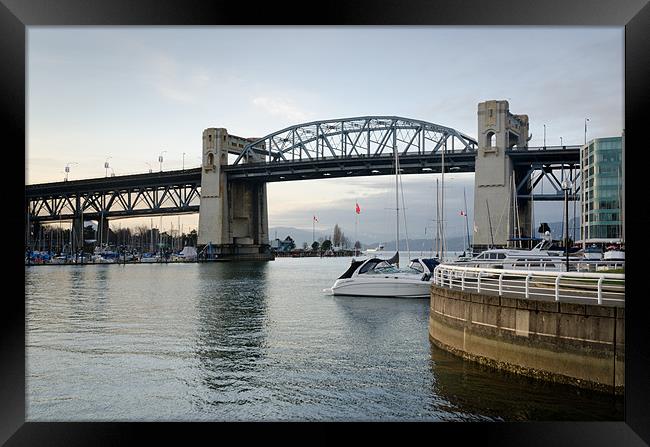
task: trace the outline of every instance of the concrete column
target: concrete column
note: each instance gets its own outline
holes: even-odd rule
[[[228,137],[227,130],[222,128],[208,128],[203,131],[203,155],[199,220],[198,245],[210,244],[221,245],[230,243],[228,236],[228,217],[227,180],[225,175],[222,171],[222,166],[227,165],[227,153],[225,144]]]
[[[97,235],[98,245],[100,242],[105,245],[109,243],[110,230],[109,229],[109,220],[105,215],[103,218],[100,216],[97,221]]]
[[[72,234],[74,249],[76,251],[82,250],[84,241],[83,232],[83,219],[80,214],[75,216],[72,223]]]
[[[478,104],[478,151],[476,155],[474,221],[474,246],[478,249],[483,249],[489,246],[504,247],[508,244],[508,239],[514,235],[515,216],[513,210],[513,169],[511,160],[506,154],[506,149],[527,150],[528,130],[528,117],[524,115],[511,115],[507,101],[489,100]]]
[[[252,257],[266,251],[268,243],[268,226],[266,184],[242,181],[229,182],[223,167],[228,164],[228,151],[237,148],[232,141],[240,141],[239,137],[229,136],[226,129],[218,128],[210,128],[203,131],[203,157],[199,219],[198,245],[211,244],[215,246],[213,251],[219,255],[236,257],[245,256]],[[259,157],[253,156],[249,162],[260,162]]]

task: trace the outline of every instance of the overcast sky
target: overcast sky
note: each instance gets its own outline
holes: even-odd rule
[[[370,115],[396,115],[444,125],[477,137],[477,103],[492,99],[508,99],[511,113],[529,115],[532,146],[542,145],[545,123],[547,145],[584,143],[584,119],[589,118],[587,139],[620,135],[623,128],[623,28],[595,27],[121,27],[28,27],[28,135],[26,159],[27,183],[62,181],[65,165],[71,163],[69,179],[103,177],[106,158],[116,175],[159,170],[158,155],[165,150],[163,170],[181,169],[185,152],[185,168],[200,165],[202,129],[225,126],[231,134],[256,138],[304,121]],[[359,237],[369,242],[394,234],[394,211],[388,208],[394,197],[394,178],[380,177],[276,183],[268,184],[269,226],[292,226],[311,230],[314,213],[320,218],[316,230],[326,232],[338,222],[350,236],[354,231],[354,202],[360,203]],[[403,176],[409,237],[421,237],[435,215],[435,174]],[[468,211],[473,215],[473,174],[445,175],[446,207],[451,235],[462,234],[463,188],[467,194]],[[562,203],[535,204],[536,222],[562,220]],[[182,217],[184,228],[197,227],[198,215]],[[114,226],[135,226],[141,219],[114,221]],[[177,217],[164,217],[163,228],[177,225]]]

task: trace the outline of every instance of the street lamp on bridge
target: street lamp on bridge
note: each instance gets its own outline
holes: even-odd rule
[[[565,235],[564,239],[566,262],[566,271],[569,272],[569,251],[568,222],[569,218],[568,207],[568,194],[572,187],[571,182],[565,178],[561,184],[562,190],[564,191],[565,213],[565,229],[564,233]]]
[[[109,163],[108,162],[109,159],[113,157],[108,156],[110,157],[107,157],[104,164],[105,172],[105,177],[108,177],[108,170],[110,167]]]
[[[162,172],[163,155],[163,154],[167,152],[168,151],[162,151],[159,155],[158,160],[160,164],[160,172]]]
[[[150,163],[146,162],[144,163],[147,164],[149,168],[149,173],[152,173],[152,168]]]
[[[71,163],[67,163],[65,167],[65,181],[68,181],[68,175],[70,171],[70,166],[79,163],[73,162],[69,162]]]

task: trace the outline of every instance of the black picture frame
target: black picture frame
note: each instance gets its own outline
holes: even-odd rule
[[[325,3],[271,2],[262,3],[165,0],[105,0],[0,0],[1,107],[3,154],[11,158],[13,178],[5,177],[4,187],[23,191],[3,194],[3,199],[10,202],[7,219],[16,235],[24,234],[24,186],[25,176],[17,169],[25,160],[26,26],[42,25],[259,25],[264,24],[301,25],[534,25],[625,26],[625,128],[627,163],[626,190],[632,198],[636,195],[635,186],[642,191],[639,201],[629,200],[625,223],[627,244],[625,422],[432,423],[404,424],[312,424],[304,431],[305,424],[133,423],[49,423],[25,422],[25,302],[19,299],[20,290],[5,288],[0,313],[0,441],[12,445],[100,445],[134,443],[137,439],[191,442],[195,435],[207,435],[210,442],[225,440],[225,433],[247,439],[252,434],[275,434],[279,428],[292,439],[342,441],[332,428],[360,428],[374,439],[396,433],[406,441],[423,434],[425,442],[478,442],[489,445],[643,445],[650,442],[650,373],[649,328],[645,303],[650,299],[642,282],[644,232],[650,227],[650,213],[644,204],[641,181],[644,177],[644,163],[635,163],[647,149],[641,139],[644,115],[649,106],[648,82],[650,78],[650,5],[647,0],[576,0],[526,1],[500,0],[430,1],[364,0]],[[4,268],[12,283],[24,275],[22,238],[16,236],[10,264]]]

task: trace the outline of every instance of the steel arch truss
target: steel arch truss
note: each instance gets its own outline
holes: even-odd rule
[[[369,116],[313,122],[295,125],[271,134],[247,144],[233,164],[248,163],[283,163],[353,158],[363,158],[384,157],[392,155],[394,146],[403,155],[432,155],[444,148],[445,152],[456,153],[476,152],[478,143],[470,137],[450,128],[422,121],[392,116]]]
[[[194,183],[178,185],[167,185],[86,191],[76,193],[70,192],[32,197],[27,197],[28,212],[31,221],[55,221],[60,219],[67,220],[83,215],[89,218],[101,216],[108,217],[120,217],[199,212],[200,184]]]

